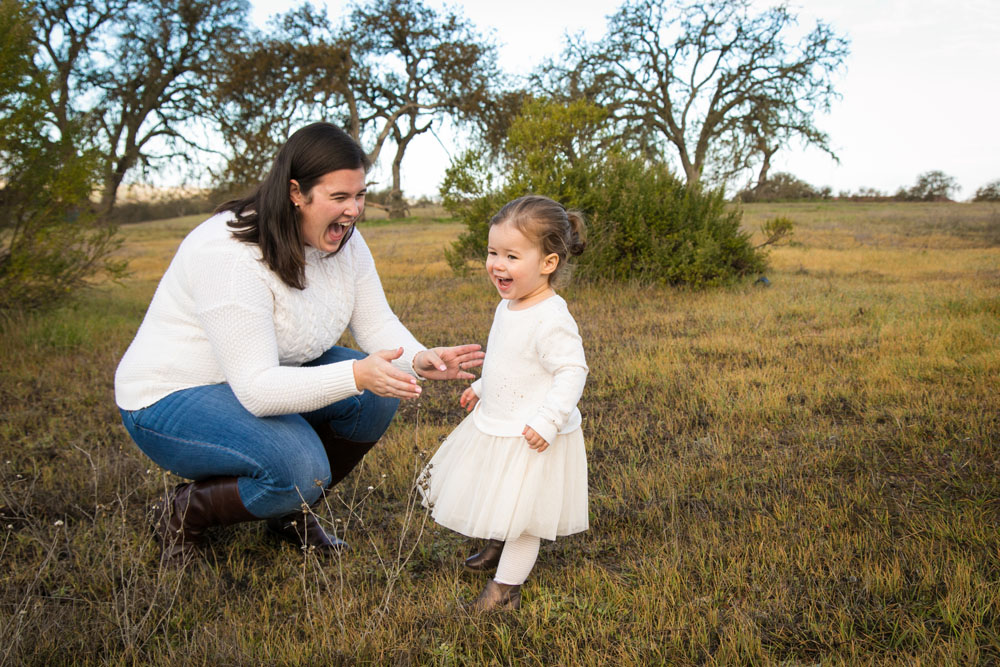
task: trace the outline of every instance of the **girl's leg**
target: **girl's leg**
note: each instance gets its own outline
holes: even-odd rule
[[[516,539],[505,542],[494,580],[498,583],[518,586],[524,583],[531,571],[536,561],[540,546],[540,537],[524,534]]]
[[[281,515],[316,501],[329,481],[329,468],[322,444],[313,428],[299,415],[258,418],[246,411],[226,384],[197,387],[172,393],[146,409],[122,412],[123,422],[140,449],[160,466],[183,477],[196,480],[220,477],[236,477],[239,498],[250,513],[261,518]]]
[[[519,538],[505,541],[495,577],[489,581],[477,598],[468,605],[468,610],[475,613],[485,612],[501,609],[517,609],[520,605],[520,587],[528,577],[537,558],[541,538],[523,533]]]

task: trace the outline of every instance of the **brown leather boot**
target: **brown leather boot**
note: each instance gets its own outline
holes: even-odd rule
[[[311,507],[281,516],[268,519],[265,524],[269,532],[304,549],[314,549],[321,553],[330,554],[348,549],[349,545],[344,541],[326,533]],[[350,473],[376,443],[372,442],[366,443],[353,442],[338,436],[327,423],[312,425],[322,443],[329,463],[331,478],[323,493],[324,495]]]
[[[476,572],[488,571],[496,568],[499,562],[504,544],[502,540],[489,539],[486,544],[479,552],[468,557],[464,562],[465,568]]]
[[[313,427],[322,442],[328,460],[331,473],[331,479],[326,489],[331,489],[346,477],[360,462],[368,451],[374,446],[376,442],[363,443],[350,441],[336,435],[328,424],[324,423]]]
[[[471,613],[481,613],[506,609],[514,610],[519,609],[521,600],[520,585],[511,585],[499,583],[491,579],[476,599],[466,605],[466,609]]]
[[[203,541],[204,530],[212,526],[228,525],[258,519],[244,507],[240,498],[235,477],[217,477],[199,481],[180,484],[166,493],[159,508],[160,513],[156,525],[156,532],[162,546],[161,559],[166,562],[180,562],[194,555]]]
[[[349,548],[346,542],[326,533],[312,509],[307,507],[300,511],[268,519],[265,523],[266,528],[273,534],[281,539],[292,543],[305,550],[312,550],[322,553],[330,553],[342,551]]]

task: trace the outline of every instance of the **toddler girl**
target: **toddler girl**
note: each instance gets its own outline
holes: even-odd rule
[[[501,297],[489,335],[482,376],[461,394],[460,404],[472,413],[447,437],[430,461],[424,495],[436,522],[465,535],[489,540],[485,548],[465,561],[468,568],[483,571],[497,567],[496,575],[469,607],[474,611],[520,607],[520,589],[537,559],[541,537],[550,540],[588,529],[586,456],[578,406],[588,371],[579,330],[563,299],[552,288],[553,281],[564,272],[568,257],[581,254],[585,245],[582,216],[543,196],[525,196],[506,204],[490,222],[486,270]]]

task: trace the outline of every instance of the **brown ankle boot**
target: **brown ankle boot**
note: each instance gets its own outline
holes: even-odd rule
[[[506,609],[519,610],[521,600],[520,585],[511,585],[499,583],[491,579],[476,599],[466,605],[466,609],[471,613],[481,613]]]
[[[474,571],[480,572],[495,569],[498,565],[504,544],[501,540],[490,539],[482,549],[477,553],[467,558],[464,562],[465,568]]]
[[[244,507],[240,498],[235,477],[217,477],[199,481],[180,484],[166,493],[159,509],[160,513],[156,526],[156,532],[162,546],[161,558],[166,562],[180,562],[195,554],[202,543],[204,531],[209,527],[233,524],[258,519]]]
[[[304,550],[314,550],[320,553],[329,553],[338,552],[349,548],[346,542],[326,533],[311,507],[303,510],[268,519],[265,523],[266,528],[277,537],[300,547]]]

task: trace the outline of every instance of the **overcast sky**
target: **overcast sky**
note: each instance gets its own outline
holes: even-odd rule
[[[840,165],[821,151],[794,146],[778,153],[773,171],[788,171],[816,186],[830,185],[835,192],[870,187],[892,193],[900,186],[911,186],[919,173],[938,169],[954,177],[962,188],[957,198],[970,198],[978,187],[1000,178],[1000,24],[1000,0],[804,0],[788,3],[804,28],[822,19],[851,41],[851,54],[836,89],[843,95],[828,114],[815,119],[819,128],[827,132]],[[543,60],[561,52],[565,36],[582,32],[592,41],[605,34],[606,18],[621,4],[615,0],[578,0],[572,4],[547,0],[496,0],[455,3],[425,0],[431,7],[458,6],[483,33],[491,33],[500,48],[500,65],[511,74],[526,74]],[[414,141],[403,162],[403,186],[408,196],[435,195],[450,157],[462,151],[457,139],[444,130],[437,139],[427,134]],[[262,24],[267,17],[290,6],[287,1],[254,0],[254,20]],[[345,16],[347,3],[331,0],[325,3],[333,19]],[[387,170],[378,165],[373,176],[388,184]],[[761,9],[776,3],[755,1]]]

